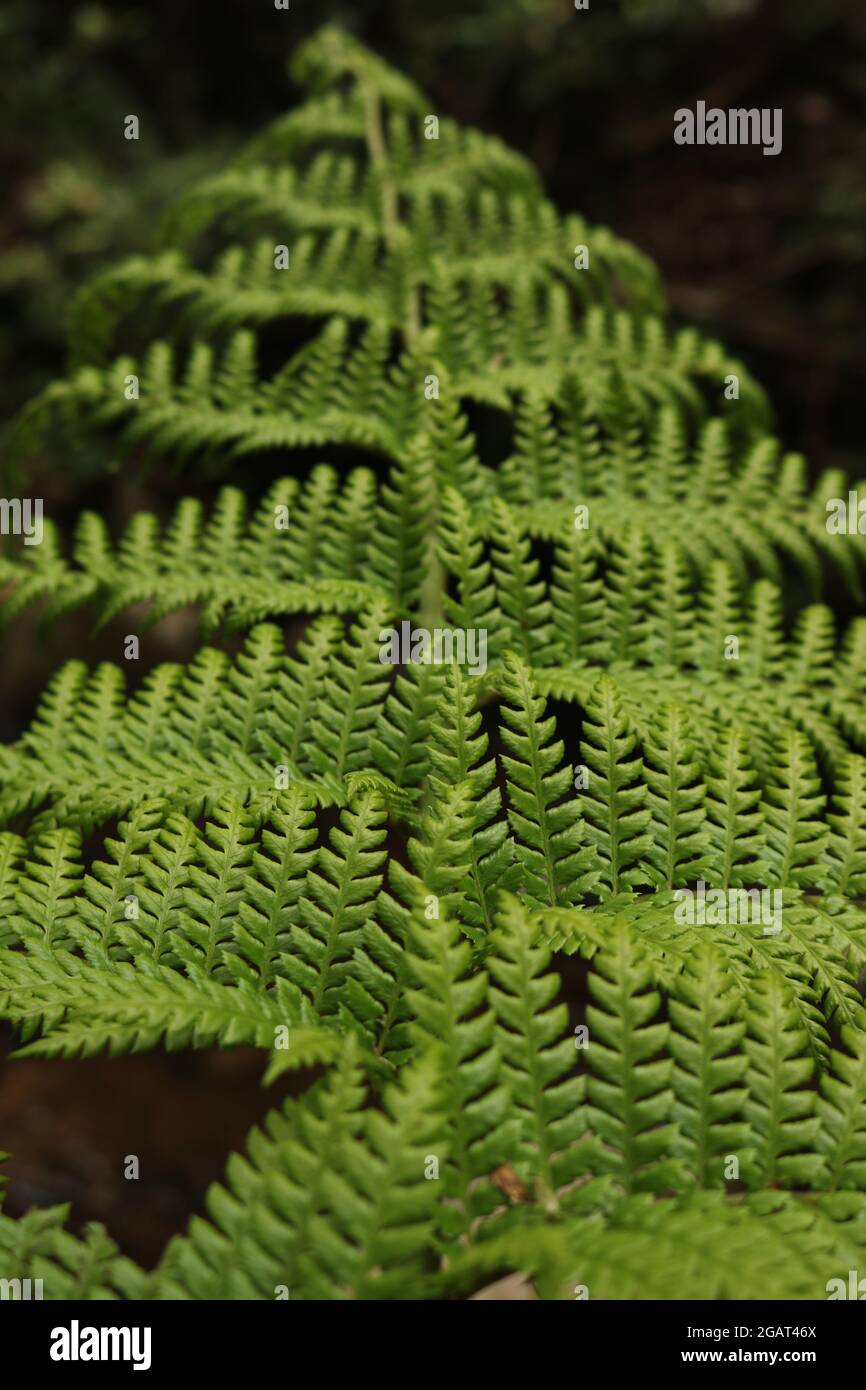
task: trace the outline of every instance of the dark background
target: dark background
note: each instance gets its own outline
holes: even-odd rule
[[[6,0],[0,16],[0,176],[5,194],[0,220],[0,422],[64,368],[64,321],[74,290],[91,271],[152,245],[160,216],[180,187],[223,164],[254,132],[296,100],[285,63],[295,43],[326,20],[337,20],[417,81],[430,94],[430,109],[499,135],[535,162],[555,203],[628,237],[658,262],[675,319],[723,339],[767,387],[785,446],[807,452],[813,473],[832,465],[862,476],[863,323],[866,306],[866,6],[862,0],[590,0],[590,10],[575,12],[572,0],[368,0],[356,7],[327,0],[293,0],[287,13],[268,0],[113,0],[111,5]],[[11,1149],[9,1211],[71,1198],[75,1220],[102,1218],[130,1255],[152,1263],[172,1231],[179,1229],[248,1127],[276,1098],[258,1087],[261,1054],[234,1053],[2,1064],[0,1147]],[[754,147],[682,148],[673,143],[673,111],[702,99],[717,105],[784,109],[784,150],[773,159]],[[11,738],[32,713],[32,698],[68,641],[79,654],[88,654],[71,628],[37,657],[24,642],[3,663],[4,735]],[[121,1172],[128,1152],[140,1154],[142,1173],[133,1199]],[[123,116],[140,116],[141,140],[123,140]]]
[[[288,13],[267,0],[118,0],[110,4],[33,5],[32,0],[6,0],[0,23],[0,90],[5,109],[0,147],[0,176],[7,194],[0,224],[0,405],[6,413],[63,367],[63,320],[73,290],[94,267],[150,246],[159,214],[190,178],[220,166],[253,132],[295,101],[285,62],[295,42],[327,20],[337,20],[402,68],[429,93],[432,109],[498,134],[535,161],[557,206],[610,226],[657,260],[677,319],[723,337],[768,386],[786,445],[807,450],[815,465],[857,464],[866,358],[860,349],[866,300],[866,7],[861,0],[590,0],[590,10],[576,12],[572,0],[367,0],[356,6],[329,0],[292,0]],[[784,151],[768,158],[756,147],[679,148],[672,142],[673,110],[701,99],[720,106],[783,107]],[[132,111],[141,118],[140,141],[122,139],[122,117]]]

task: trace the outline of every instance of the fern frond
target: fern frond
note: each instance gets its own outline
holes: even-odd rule
[[[585,1012],[589,1035],[587,1057],[589,1067],[587,1120],[601,1144],[596,1170],[609,1171],[627,1192],[642,1190],[664,1191],[676,1177],[676,1163],[663,1155],[671,1153],[676,1132],[671,1120],[673,1101],[671,1060],[653,1060],[668,1043],[669,1025],[657,1020],[661,998],[651,987],[651,969],[637,941],[621,928],[596,956],[588,984],[592,1001]]]
[[[342,983],[350,969],[349,963],[381,886],[381,868],[386,858],[383,846],[386,834],[384,804],[376,792],[362,794],[353,805],[342,812],[340,827],[332,830],[331,847],[320,849],[315,866],[308,871],[305,895],[299,900],[300,924],[292,927],[292,955],[284,960],[285,973],[306,993],[316,1014],[325,1015],[335,1012]]]
[[[647,785],[647,805],[650,812],[650,832],[652,843],[642,863],[649,864],[656,887],[670,888],[693,881],[704,870],[710,850],[710,838],[704,826],[706,812],[703,805],[706,788],[699,779],[699,765],[695,758],[683,712],[675,705],[661,711],[661,717],[644,743],[645,754],[644,773]]]
[[[151,511],[134,513],[120,531],[86,510],[65,537],[56,519],[0,558],[0,624],[39,607],[43,626],[86,606],[109,653],[121,613],[139,638],[138,664],[69,662],[53,677],[25,733],[0,749],[0,1017],[17,1029],[20,1055],[45,1058],[238,1045],[258,1047],[265,1085],[292,1071],[292,1097],[270,1113],[153,1273],[136,1270],[97,1228],[73,1238],[59,1208],[0,1223],[9,1277],[46,1277],[48,1297],[373,1299],[481,1296],[484,1280],[515,1271],[540,1298],[591,1297],[820,1298],[866,1251],[866,1008],[866,715],[866,619],[838,638],[829,606],[793,607],[798,592],[862,595],[866,541],[827,525],[850,480],[833,471],[810,483],[807,462],[772,439],[764,393],[720,344],[667,326],[657,273],[632,246],[551,207],[530,164],[493,138],[433,115],[419,90],[350,37],[328,26],[297,52],[294,71],[310,97],[184,197],[165,222],[160,250],[109,269],[81,293],[71,317],[70,376],[51,383],[12,427],[8,471],[41,478],[57,439],[65,478],[123,482],[110,510],[123,515],[144,471]],[[205,640],[183,664],[155,662],[156,639],[185,643],[186,624],[151,625],[194,608]],[[229,485],[178,500],[164,479],[176,467]],[[720,404],[730,375],[739,378],[736,410]]]
[[[802,734],[791,734],[779,747],[778,760],[771,773],[771,781],[765,792],[767,836],[765,856],[768,862],[771,883],[809,886],[819,881],[821,875],[820,864],[829,828],[817,818],[816,813],[823,809],[825,799],[820,793],[820,784],[808,742]]]
[[[549,1261],[544,1274],[548,1297],[573,1299],[576,1295],[593,1299],[747,1300],[766,1301],[768,1288],[781,1298],[816,1300],[826,1299],[831,1280],[856,1265],[862,1247],[854,1220],[837,1220],[810,1204],[796,1204],[784,1193],[753,1194],[743,1203],[732,1203],[716,1193],[700,1192],[652,1203],[644,1196],[632,1196],[617,1206],[606,1221],[589,1218],[572,1224],[563,1243],[565,1258],[557,1265]]]
[[[0,1213],[0,1254],[5,1278],[10,1281],[10,1298],[41,1298],[52,1301],[143,1299],[151,1296],[152,1280],[146,1273],[121,1254],[100,1223],[88,1222],[80,1236],[65,1229],[69,1214],[69,1205],[31,1209],[17,1220]]]
[[[266,1048],[274,1046],[278,1028],[289,1028],[296,1016],[295,1000],[277,980],[273,994],[265,995],[243,982],[230,987],[198,974],[188,978],[166,967],[138,962],[135,967],[120,962],[111,972],[84,964],[71,955],[56,951],[50,962],[7,952],[0,962],[0,1000],[4,1015],[28,1034],[39,1028],[43,1035],[20,1050],[19,1055],[58,1056],[92,1056],[104,1049],[113,1055],[151,1049],[161,1043],[169,1050],[247,1043]],[[336,1054],[342,1042],[336,1034],[321,1030],[314,1047],[296,1061],[298,1066],[325,1059]]]
[[[669,1000],[670,1051],[674,1061],[673,1085],[675,1100],[671,1116],[678,1127],[680,1153],[693,1181],[700,1187],[723,1186],[725,1177],[725,1160],[744,1148],[748,1134],[747,1126],[739,1119],[746,1093],[744,1082],[748,1061],[740,1046],[745,1033],[741,993],[724,957],[707,942],[701,942],[695,952],[689,955],[675,985],[676,995]]]
[[[430,1149],[441,1163],[445,1159],[439,1094],[441,1073],[433,1056],[414,1064],[384,1092],[382,1111],[361,1109],[365,1089],[356,1054],[348,1042],[331,1074],[300,1101],[287,1101],[281,1113],[271,1112],[265,1131],[253,1131],[246,1159],[232,1157],[224,1186],[214,1185],[208,1195],[209,1222],[195,1218],[187,1235],[173,1240],[156,1274],[160,1298],[201,1298],[266,1299],[282,1296],[294,1299],[372,1299],[401,1297],[419,1285],[433,1222],[438,1184],[424,1179]]]
[[[647,790],[641,779],[641,758],[628,756],[635,750],[636,738],[628,732],[613,683],[603,676],[594,689],[587,706],[583,727],[584,739],[581,743],[581,755],[587,769],[588,781],[580,805],[587,822],[587,831],[602,864],[602,881],[613,894],[641,878],[635,862],[649,849],[651,839],[648,830],[652,814],[646,805]]]
[[[562,742],[552,742],[556,721],[545,713],[545,702],[537,693],[529,671],[514,658],[506,668],[501,734],[503,744],[510,752],[501,756],[507,779],[508,817],[515,839],[515,852],[523,872],[527,892],[534,901],[551,905],[575,900],[582,891],[590,890],[598,875],[589,868],[591,853],[585,844],[580,805],[576,797],[570,768],[558,767],[562,752]]]
[[[495,1015],[486,1003],[487,978],[471,969],[471,949],[454,922],[443,913],[428,921],[417,907],[410,927],[411,953],[410,969],[415,983],[408,996],[413,1015],[409,1034],[420,1049],[436,1043],[443,1050],[444,1114],[448,1159],[442,1180],[444,1198],[438,1217],[444,1239],[471,1238],[476,1220],[494,1210],[499,1196],[488,1176],[511,1156],[513,1123],[508,1092],[500,1076],[500,1061],[495,1042]]]
[[[517,1166],[525,1180],[537,1184],[538,1199],[549,1214],[557,1211],[559,1190],[574,1180],[584,1165],[580,1142],[586,1126],[582,1103],[585,1087],[585,1077],[574,1074],[576,1054],[568,1029],[567,1008],[554,1002],[560,983],[558,975],[549,969],[551,952],[536,940],[530,919],[518,900],[509,894],[504,900],[486,963],[494,982],[489,999],[498,1019],[497,1040],[503,1059],[503,1071],[517,1114],[519,1134]]]
[[[866,761],[858,756],[852,755],[842,761],[838,771],[834,803],[836,814],[828,813],[829,835],[824,852],[825,873],[821,886],[828,890],[855,897],[863,896],[866,891]]]
[[[748,1081],[749,1095],[745,1108],[752,1153],[747,1172],[742,1174],[753,1188],[768,1187],[778,1182],[810,1186],[819,1178],[823,1162],[814,1151],[819,1123],[815,1114],[815,1093],[805,1088],[814,1066],[807,1052],[807,1039],[785,987],[774,976],[758,976],[753,980],[753,999],[747,1012],[748,1036],[744,1045],[749,1059]]]
[[[846,1050],[834,1050],[832,1057],[832,1070],[823,1076],[816,1108],[820,1128],[816,1145],[825,1163],[824,1184],[831,1189],[862,1189],[866,1175],[866,1124],[864,1120],[864,1098],[866,1094],[866,1047],[864,1043],[864,1021],[861,1011],[856,1027],[846,1026],[841,1029],[841,1037]]]

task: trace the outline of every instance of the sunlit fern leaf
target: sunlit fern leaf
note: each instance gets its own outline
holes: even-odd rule
[[[764,852],[763,816],[760,809],[761,791],[755,784],[754,774],[749,762],[743,730],[735,726],[720,733],[717,750],[710,753],[707,765],[707,825],[711,840],[712,883],[725,887],[762,881],[767,869],[763,858]]]
[[[488,987],[486,974],[473,972],[470,946],[461,936],[459,928],[443,911],[427,920],[421,898],[416,898],[410,931],[412,988],[407,993],[413,1017],[409,1032],[416,1049],[441,1044],[443,1059],[443,1110],[448,1158],[440,1177],[443,1195],[437,1218],[443,1236],[449,1243],[459,1236],[471,1237],[476,1219],[491,1212],[499,1202],[499,1194],[487,1176],[510,1157],[515,1122],[495,1040],[495,1016],[486,1001]]]
[[[861,1013],[856,1027],[844,1026],[840,1032],[845,1050],[834,1050],[832,1057],[832,1070],[823,1076],[816,1108],[820,1128],[817,1145],[825,1163],[824,1184],[833,1189],[863,1189],[866,1173],[866,1123],[864,1119],[864,1101],[866,1097],[866,1047],[864,1043],[864,1020]]]
[[[691,1178],[699,1187],[722,1187],[726,1178],[725,1160],[744,1149],[749,1128],[739,1119],[746,1093],[743,1083],[749,1061],[740,1048],[745,1031],[742,994],[722,954],[705,941],[689,954],[675,984],[675,997],[669,998],[670,1051],[674,1061],[673,1085],[675,1100],[671,1116],[678,1127],[680,1153]]]
[[[827,1297],[829,1281],[857,1266],[863,1250],[862,1235],[855,1220],[834,1219],[812,1204],[798,1204],[786,1193],[753,1194],[740,1204],[727,1201],[719,1193],[695,1192],[671,1200],[649,1201],[644,1195],[630,1197],[614,1209],[607,1220],[589,1217],[569,1225],[562,1238],[563,1258],[551,1283],[549,1262],[544,1268],[543,1296],[571,1300],[578,1298],[629,1300],[766,1300],[771,1289],[778,1298],[821,1300]]]
[[[409,873],[398,861],[391,861],[389,874],[391,886],[407,909],[415,901],[419,882],[424,886],[427,906],[431,916],[441,909],[462,922],[466,914],[466,890],[469,886],[472,860],[471,842],[473,822],[472,787],[467,781],[449,787],[429,806],[420,826],[420,833],[408,839],[406,851],[415,874]]]
[[[432,1149],[441,1163],[445,1158],[440,1099],[441,1075],[434,1056],[413,1064],[385,1092],[382,1110],[362,1109],[365,1093],[363,1075],[349,1039],[328,1076],[300,1100],[289,1100],[250,1136],[247,1157],[231,1156],[224,1185],[212,1185],[207,1198],[209,1221],[194,1217],[187,1235],[174,1238],[155,1274],[159,1297],[257,1299],[363,1299],[404,1297],[418,1285],[440,1185],[424,1179],[427,1156]]]
[[[312,719],[312,744],[307,753],[317,773],[338,778],[368,765],[368,747],[383,696],[389,684],[388,667],[380,660],[383,641],[382,633],[387,627],[389,611],[380,603],[362,614],[332,659],[314,708]]]
[[[166,226],[166,249],[107,271],[80,295],[72,313],[72,357],[80,371],[68,382],[58,382],[25,414],[16,432],[22,451],[59,415],[68,424],[99,429],[124,424],[155,458],[169,451],[212,462],[222,454],[325,442],[325,437],[396,455],[408,436],[389,412],[389,394],[377,388],[387,371],[385,344],[393,336],[409,346],[427,330],[437,339],[436,358],[455,385],[446,415],[459,395],[508,409],[512,392],[521,392],[523,449],[535,458],[534,425],[563,374],[590,370],[618,383],[636,412],[661,397],[701,415],[706,388],[736,368],[741,380],[740,418],[754,422],[767,415],[762,394],[743,367],[690,330],[670,340],[654,314],[663,307],[658,275],[641,254],[606,230],[554,212],[529,164],[492,137],[461,129],[442,115],[435,139],[427,139],[428,102],[410,83],[361,64],[350,68],[298,68],[315,86],[308,103],[281,120],[230,168],[193,188]],[[271,383],[258,383],[250,328],[300,320],[315,336]],[[179,381],[165,351],[104,365],[118,347],[139,354],[138,323],[184,342],[190,357]],[[579,272],[573,262],[575,242],[592,241],[592,266]],[[217,367],[212,347],[229,331],[238,333]],[[122,386],[132,373],[143,383],[138,399],[128,400]],[[218,231],[210,256],[198,238],[213,223]],[[542,470],[544,485],[559,472],[552,454]],[[363,353],[363,366],[338,363],[343,354]],[[347,323],[360,324],[360,345],[347,339]],[[376,420],[365,407],[371,397],[384,403]],[[474,496],[475,481],[465,469],[461,481]],[[278,265],[279,246],[285,246],[288,264]],[[408,434],[424,428],[416,416]]]
[[[705,826],[705,787],[700,780],[699,764],[695,760],[684,713],[675,705],[661,710],[660,717],[644,744],[644,774],[648,788],[647,803],[651,816],[650,829],[652,840],[643,860],[649,876],[657,887],[670,888],[691,882],[706,871],[710,842]]]
[[[566,540],[556,544],[550,589],[550,596],[560,661],[564,664],[574,661],[594,662],[604,658],[605,649],[604,636],[605,613],[603,581],[599,573],[600,551],[587,531],[578,526],[576,516],[575,523]]]
[[[265,1084],[292,1072],[292,1099],[271,1114],[155,1271],[142,1276],[98,1236],[67,1237],[53,1212],[0,1223],[0,1249],[43,1257],[57,1296],[340,1299],[466,1297],[506,1270],[543,1296],[820,1297],[866,1250],[863,1102],[866,839],[866,619],[855,619],[839,640],[829,607],[794,608],[799,592],[861,595],[866,541],[828,527],[828,506],[851,482],[781,451],[761,388],[720,344],[667,325],[656,272],[633,247],[550,206],[529,163],[490,136],[463,130],[356,40],[327,27],[297,54],[296,74],[310,96],[168,215],[162,249],[108,270],[83,292],[72,314],[70,377],[50,383],[13,426],[8,457],[18,492],[34,491],[55,446],[71,481],[107,477],[106,513],[125,516],[145,472],[148,504],[116,530],[92,512],[2,548],[0,618],[29,640],[28,608],[46,624],[86,607],[113,662],[71,661],[55,675],[23,735],[0,749],[0,1012],[33,1058],[151,1049],[257,1047]],[[203,483],[178,502],[172,477],[180,467]],[[209,644],[185,656],[194,618]],[[731,373],[740,379],[735,408],[723,395]]]
[[[502,647],[503,635],[499,628],[498,607],[495,600],[496,589],[492,579],[492,563],[484,558],[483,541],[474,524],[471,511],[465,499],[450,487],[443,492],[437,554],[452,579],[449,584],[452,592],[443,594],[443,606],[450,623],[466,631],[473,629],[487,633],[489,656],[493,656]]]
[[[294,997],[278,979],[273,992],[266,995],[243,982],[233,985],[222,984],[199,973],[185,976],[162,965],[119,963],[111,972],[88,965],[58,950],[50,961],[7,952],[0,961],[0,999],[4,1015],[20,1027],[25,1037],[41,1028],[41,1036],[21,1049],[19,1055],[60,1056],[92,1056],[104,1049],[113,1055],[150,1049],[161,1043],[169,1050],[248,1043],[264,1049],[274,1046],[277,1028],[288,1027],[298,1014]],[[296,1065],[309,1065],[328,1056],[342,1044],[337,1034],[321,1031],[321,1046],[310,1050],[306,1059],[295,1057]]]
[[[49,827],[70,819],[86,827],[126,812],[140,800],[160,798],[195,815],[230,795],[265,809],[280,792],[277,768],[328,803],[341,796],[335,779],[358,765],[357,744],[379,708],[375,701],[388,682],[381,664],[353,665],[349,672],[333,657],[324,691],[316,686],[314,712],[303,698],[304,661],[315,663],[322,650],[312,640],[293,667],[299,678],[285,682],[286,660],[281,634],[273,625],[254,628],[233,666],[217,649],[203,649],[186,670],[171,666],[157,667],[130,701],[122,703],[123,673],[107,663],[88,678],[81,663],[69,663],[52,682],[30,729],[9,756],[2,802],[3,812],[10,816],[31,808],[39,811],[38,824]],[[289,744],[300,748],[316,767],[302,772],[267,732],[275,693],[294,704],[292,725],[282,726]],[[343,706],[341,680],[351,682],[354,703]]]
[[[17,939],[11,920],[11,912],[19,869],[26,847],[25,842],[20,836],[4,831],[0,836],[0,948],[10,945]]]
[[[549,968],[551,952],[537,940],[530,919],[517,898],[505,896],[486,962],[494,983],[489,997],[498,1019],[497,1037],[505,1076],[518,1117],[519,1133],[517,1166],[525,1180],[537,1184],[538,1199],[549,1214],[558,1209],[558,1193],[582,1171],[584,1163],[581,1141],[587,1127],[582,1102],[586,1080],[575,1073],[576,1042],[569,1034],[567,1008],[555,1001],[561,980]]]
[[[449,791],[465,783],[465,795],[470,809],[471,827],[464,853],[469,875],[462,880],[461,920],[479,946],[492,928],[494,904],[498,894],[517,886],[521,876],[514,844],[509,832],[508,821],[502,818],[502,795],[495,781],[497,768],[494,757],[482,762],[488,747],[488,738],[481,728],[481,715],[476,706],[476,696],[467,677],[457,665],[449,667],[430,727],[430,760],[429,787],[439,801],[447,796]]]
[[[815,1092],[806,1087],[814,1069],[812,1059],[803,1055],[804,1034],[788,990],[774,975],[756,976],[747,1016],[748,1037],[744,1045],[749,1059],[748,1080],[749,1097],[744,1110],[749,1127],[749,1155],[740,1176],[753,1189],[779,1184],[809,1186],[819,1182],[824,1163],[815,1149],[820,1124],[815,1113]]]
[[[0,579],[9,583],[0,605],[0,622],[10,623],[32,604],[39,604],[44,621],[55,621],[71,609],[88,603],[102,624],[133,605],[145,603],[147,624],[182,606],[199,605],[208,630],[226,622],[237,626],[281,612],[357,611],[387,593],[405,609],[417,604],[425,579],[431,579],[432,531],[441,516],[438,553],[455,582],[445,603],[457,627],[487,629],[491,655],[511,641],[542,665],[555,659],[547,650],[549,605],[564,660],[645,659],[655,666],[698,667],[749,683],[760,678],[785,688],[786,697],[810,698],[833,679],[832,620],[827,608],[804,609],[789,639],[780,631],[778,593],[765,581],[745,594],[746,567],[734,572],[691,543],[698,520],[685,518],[673,538],[666,523],[649,527],[646,502],[627,523],[628,541],[623,545],[623,517],[608,530],[596,502],[566,499],[547,510],[548,521],[537,526],[538,508],[513,509],[475,495],[493,486],[467,465],[457,493],[423,433],[402,452],[378,486],[371,469],[354,468],[343,479],[332,465],[317,464],[301,485],[296,479],[277,479],[249,517],[242,492],[224,487],[207,519],[197,498],[184,498],[162,531],[151,513],[135,514],[115,544],[100,517],[83,512],[71,547],[61,543],[55,525],[46,517],[43,545],[22,547],[0,558]],[[550,585],[544,579],[540,538],[556,544]],[[731,635],[744,646],[738,661],[726,660]],[[690,589],[701,571],[701,606],[695,611]],[[496,566],[496,589],[491,588],[491,561]]]
[[[405,674],[398,675],[378,717],[371,742],[372,759],[384,775],[414,798],[429,769],[430,751],[426,736],[446,670],[443,666],[414,664],[409,666]]]
[[[848,903],[839,913],[837,903],[805,897],[798,901],[798,894],[790,892],[783,895],[789,902],[782,906],[778,915],[781,931],[809,982],[809,990],[820,1003],[821,1013],[835,1029],[845,1025],[854,1026],[861,1021],[862,997],[858,984],[858,974],[864,960],[861,936],[865,919],[862,910]],[[821,1066],[827,1061],[823,1037],[813,1033]]]
[[[646,804],[647,787],[641,779],[642,767],[639,756],[633,756],[637,739],[628,730],[622,714],[615,686],[608,678],[602,677],[594,688],[585,713],[581,754],[587,773],[587,785],[580,798],[580,808],[587,821],[587,833],[602,863],[602,881],[613,894],[641,878],[636,862],[649,850],[652,838],[649,832],[651,813]]]
[[[60,1302],[94,1300],[141,1299],[152,1297],[152,1281],[146,1273],[121,1254],[100,1223],[88,1222],[82,1232],[74,1235],[65,1229],[69,1216],[69,1205],[32,1209],[17,1220],[0,1213],[0,1261],[9,1287],[3,1298],[18,1299],[41,1299]]]
[[[328,1074],[301,1102],[288,1099],[280,1110],[271,1110],[260,1128],[253,1129],[246,1143],[246,1155],[230,1155],[224,1185],[212,1184],[205,1200],[210,1221],[193,1217],[187,1235],[176,1237],[165,1250],[158,1272],[163,1297],[188,1298],[201,1294],[214,1298],[275,1298],[280,1284],[296,1297],[301,1263],[310,1253],[310,1225],[325,1205],[324,1186],[329,1169],[340,1170],[347,1147],[363,1125],[364,1076],[352,1043],[349,1039]],[[272,1240],[262,1240],[262,1228],[270,1229]],[[321,1150],[327,1146],[327,1164]]]
[[[269,708],[263,712],[259,735],[263,750],[275,767],[302,768],[305,772],[312,771],[308,750],[310,745],[310,724],[326,677],[337,657],[344,635],[343,627],[335,617],[324,617],[308,625],[295,653],[286,661],[280,681],[271,692]]]
[[[655,569],[647,605],[648,613],[645,649],[649,660],[655,665],[681,666],[690,663],[694,656],[695,630],[691,578],[687,564],[686,554],[678,542],[658,545]],[[628,652],[629,659],[634,659],[634,652]]]
[[[668,1156],[674,1148],[676,1130],[671,1120],[674,1098],[672,1083],[673,1065],[669,1058],[658,1059],[668,1042],[669,1025],[659,1020],[660,996],[651,986],[652,973],[645,953],[636,939],[621,928],[612,933],[609,943],[595,955],[588,983],[592,1003],[587,1006],[586,1019],[590,1041],[586,1054],[589,1068],[587,1118],[600,1146],[595,1170],[611,1172],[626,1191],[664,1191],[678,1178],[678,1164]]]
[[[843,761],[838,771],[833,813],[827,815],[830,831],[824,854],[825,869],[822,888],[852,896],[863,896],[866,892],[866,759],[852,755]]]
[[[820,783],[808,741],[802,734],[793,733],[779,741],[777,756],[770,774],[770,783],[765,792],[767,839],[765,854],[770,882],[779,885],[812,886],[821,880],[821,862],[829,828],[818,818],[826,802],[820,791]]]
[[[550,602],[545,596],[545,583],[539,576],[540,562],[530,556],[530,542],[521,532],[512,510],[499,500],[492,509],[493,540],[493,570],[501,614],[500,621],[505,629],[504,644],[529,663],[544,666],[550,660],[554,646]]]
[[[422,459],[429,460],[437,497],[441,498],[447,488],[453,488],[469,503],[476,506],[495,491],[496,477],[493,471],[481,463],[476,450],[476,441],[460,408],[459,397],[446,373],[439,369],[437,387],[438,394],[431,396],[431,407],[423,422],[425,430],[420,437],[418,447]]]
[[[238,961],[244,962],[251,981],[261,990],[267,990],[278,974],[291,977],[284,961],[292,952],[291,935],[299,920],[299,904],[306,886],[306,877],[316,861],[315,803],[300,791],[289,791],[280,806],[270,811],[271,828],[263,827],[260,845],[254,849],[251,861],[253,872],[244,876],[244,889],[232,927],[232,938],[238,951],[233,966],[236,974]]]
[[[599,875],[591,866],[592,853],[585,843],[585,833],[571,769],[560,766],[562,743],[554,740],[555,718],[545,715],[545,701],[537,693],[530,672],[516,659],[509,661],[504,681],[505,702],[501,707],[501,739],[506,750],[501,759],[507,778],[508,819],[514,835],[516,856],[523,869],[526,890],[533,901],[551,906],[575,900],[581,893],[592,889]]]
[[[319,849],[315,866],[308,871],[305,890],[299,901],[300,922],[292,927],[290,953],[284,961],[285,974],[303,989],[317,1015],[334,1014],[342,983],[350,970],[350,959],[361,937],[362,924],[373,914],[373,906],[381,886],[381,872],[386,856],[383,848],[386,834],[384,802],[376,792],[359,795],[353,806],[343,809],[340,826],[331,831],[330,844]]]
[[[751,998],[754,979],[768,974],[788,996],[798,1020],[803,1046],[820,1070],[829,1064],[831,1023],[838,1010],[842,1022],[850,1018],[857,1005],[854,977],[845,953],[851,949],[858,959],[862,957],[862,913],[834,917],[795,893],[786,893],[787,905],[775,904],[771,921],[779,920],[780,926],[762,926],[764,908],[757,890],[739,890],[733,895],[705,888],[705,898],[699,907],[691,889],[649,894],[620,894],[604,899],[598,907],[543,911],[538,916],[539,928],[548,944],[556,950],[592,958],[618,931],[633,937],[649,964],[653,980],[664,988],[676,992],[678,976],[708,936],[724,959],[745,1003]]]
[[[390,481],[382,490],[382,518],[370,559],[371,578],[390,596],[401,612],[415,610],[419,602],[431,560],[433,528],[431,515],[435,506],[435,476],[430,458],[419,444],[406,451],[404,459],[392,472]]]

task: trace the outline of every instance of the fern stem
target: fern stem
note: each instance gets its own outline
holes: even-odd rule
[[[378,92],[369,85],[365,85],[364,94],[366,137],[371,163],[379,179],[381,194],[381,208],[385,245],[390,252],[396,251],[401,231],[398,191],[389,171],[387,147],[382,122],[381,100]],[[421,309],[418,287],[413,283],[408,287],[404,331],[407,341],[411,342],[421,331]]]
[[[367,84],[364,92],[366,135],[371,162],[381,179],[382,207],[385,240],[389,250],[394,248],[399,232],[399,219],[396,189],[388,176],[387,150],[381,118],[381,106],[378,93]]]

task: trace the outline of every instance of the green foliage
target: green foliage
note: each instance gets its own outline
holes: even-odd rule
[[[660,1191],[670,1187],[675,1178],[675,1165],[662,1157],[674,1143],[675,1129],[668,1123],[673,1103],[671,1060],[656,1060],[668,1042],[668,1025],[656,1020],[660,1003],[659,993],[647,988],[651,982],[651,969],[639,942],[622,927],[598,954],[588,987],[593,1001],[585,1012],[589,1033],[589,1121],[603,1146],[596,1163],[601,1171],[611,1171],[626,1193],[642,1190]]]
[[[554,1299],[585,1283],[592,1297],[817,1297],[863,1245],[866,885],[866,627],[858,619],[838,644],[831,609],[816,601],[788,621],[795,585],[819,592],[831,568],[857,593],[864,544],[824,526],[825,479],[807,494],[804,465],[768,441],[761,389],[714,344],[666,330],[655,274],[632,248],[551,208],[531,168],[495,140],[441,119],[438,139],[424,138],[428,104],[411,84],[338,30],[325,29],[296,55],[310,99],[266,131],[233,167],[193,188],[167,220],[165,249],[107,271],[82,293],[72,316],[73,376],[48,387],[15,427],[19,471],[49,427],[62,442],[72,478],[98,473],[111,455],[125,480],[146,464],[158,482],[176,462],[203,480],[230,473],[206,506],[197,495],[130,518],[118,540],[101,517],[84,512],[69,544],[49,519],[42,544],[3,554],[0,615],[13,634],[33,603],[48,623],[86,604],[105,634],[195,607],[208,645],[129,681],[118,663],[71,660],[53,677],[25,733],[0,753],[0,1014],[18,1029],[22,1054],[46,1057],[247,1044],[260,1049],[265,1082],[295,1068],[296,1094],[266,1117],[152,1275],[135,1270],[98,1230],[73,1238],[54,1209],[0,1222],[10,1278],[45,1268],[46,1297],[431,1299],[469,1294],[506,1268]],[[741,374],[739,409],[723,420],[710,409],[730,368]],[[575,238],[592,247],[592,274],[573,268]],[[284,237],[291,264],[273,262]]]

